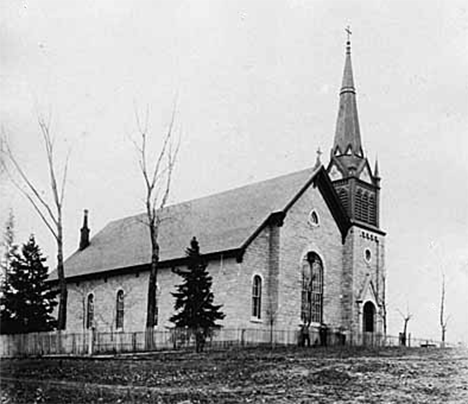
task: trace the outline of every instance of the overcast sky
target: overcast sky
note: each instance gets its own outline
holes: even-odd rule
[[[313,166],[318,146],[324,150],[323,163],[327,163],[335,128],[346,41],[344,29],[350,23],[352,31],[352,55],[363,144],[372,164],[378,154],[382,184],[382,226],[388,233],[386,250],[391,333],[396,334],[403,326],[397,310],[405,311],[407,306],[414,316],[409,325],[413,335],[439,338],[438,315],[441,272],[447,273],[447,310],[451,315],[448,331],[448,340],[468,342],[468,78],[468,4],[464,1],[173,1],[0,1],[0,121],[19,159],[35,182],[48,191],[44,156],[36,115],[50,113],[59,154],[72,146],[65,210],[65,255],[77,250],[83,208],[89,208],[92,235],[109,221],[142,211],[143,185],[130,137],[135,134],[134,110],[149,105],[155,151],[168,123],[174,99],[178,93],[177,127],[183,137],[171,201],[186,200]],[[0,180],[0,222],[3,226],[8,208],[15,210],[17,242],[24,242],[32,231],[48,257],[50,266],[56,265],[53,239],[26,201],[13,190],[4,176]]]

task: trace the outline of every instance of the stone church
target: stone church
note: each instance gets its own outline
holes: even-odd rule
[[[319,153],[315,165],[308,169],[165,208],[161,213],[163,220],[160,229],[160,268],[158,273],[156,330],[165,330],[172,325],[168,320],[174,312],[174,299],[171,294],[182,279],[172,272],[172,267],[183,268],[185,264],[185,250],[194,235],[198,240],[212,279],[216,304],[222,304],[225,317],[221,324],[226,328],[297,330],[303,325],[314,327],[325,325],[354,333],[383,331],[382,304],[385,296],[384,233],[379,224],[380,179],[377,164],[372,171],[362,145],[351,59],[351,46],[347,41],[345,62],[334,141],[328,164],[322,165]],[[92,327],[100,331],[143,331],[145,327],[150,256],[150,242],[147,228],[142,222],[144,214],[111,221],[90,240],[86,211],[79,248],[65,261],[65,271],[68,287],[67,330],[77,333]]]

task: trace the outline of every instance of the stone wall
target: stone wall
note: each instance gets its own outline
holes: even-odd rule
[[[228,328],[243,327],[261,327],[266,316],[266,305],[268,290],[269,238],[269,229],[267,228],[252,242],[245,254],[242,263],[237,263],[234,258],[218,258],[209,262],[208,270],[213,279],[213,290],[215,297],[214,304],[223,304],[222,311],[226,314],[226,318],[219,323]],[[125,294],[125,300],[124,331],[143,331],[145,326],[147,286],[149,271],[144,271],[105,277],[98,275],[95,279],[69,283],[67,330],[81,332],[85,326],[86,301],[89,294],[94,293],[94,319],[95,327],[101,331],[111,331],[115,329],[116,304],[117,292],[121,289]],[[157,329],[165,329],[172,326],[169,320],[173,313],[174,299],[171,294],[182,280],[168,268],[161,268],[158,273],[158,298],[159,318]],[[262,279],[263,298],[262,305],[262,315],[260,321],[251,318],[251,303],[252,281],[255,274],[261,275]]]
[[[311,185],[291,208],[287,214],[281,229],[280,255],[279,296],[279,308],[277,322],[277,327],[298,329],[301,322],[301,306],[302,266],[308,252],[315,252],[320,256],[324,267],[323,321],[330,326],[339,326],[341,322],[341,286],[343,277],[342,268],[342,253],[343,247],[340,231],[319,190]],[[316,211],[319,221],[318,227],[313,225],[309,222],[309,217],[312,210]]]

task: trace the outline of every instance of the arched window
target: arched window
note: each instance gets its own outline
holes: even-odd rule
[[[262,281],[260,276],[259,275],[255,275],[253,279],[252,290],[252,317],[258,319],[262,318],[261,317],[261,308],[262,286]]]
[[[321,323],[323,318],[323,265],[319,256],[315,253],[308,253],[306,261],[303,266],[302,281],[301,304],[301,319],[305,324],[309,324],[312,322]]]
[[[86,328],[89,329],[93,327],[94,321],[94,296],[91,292],[91,294],[89,294],[87,298],[86,317]]]
[[[319,225],[319,218],[317,212],[314,210],[313,209],[309,215],[309,224],[314,227],[320,226]]]
[[[117,293],[116,302],[116,329],[123,329],[124,319],[124,294],[123,290],[119,290]]]

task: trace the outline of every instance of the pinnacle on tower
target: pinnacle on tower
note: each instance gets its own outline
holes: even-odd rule
[[[379,175],[379,171],[378,158],[376,158],[375,162],[374,173],[374,177],[376,178],[380,178]]]

